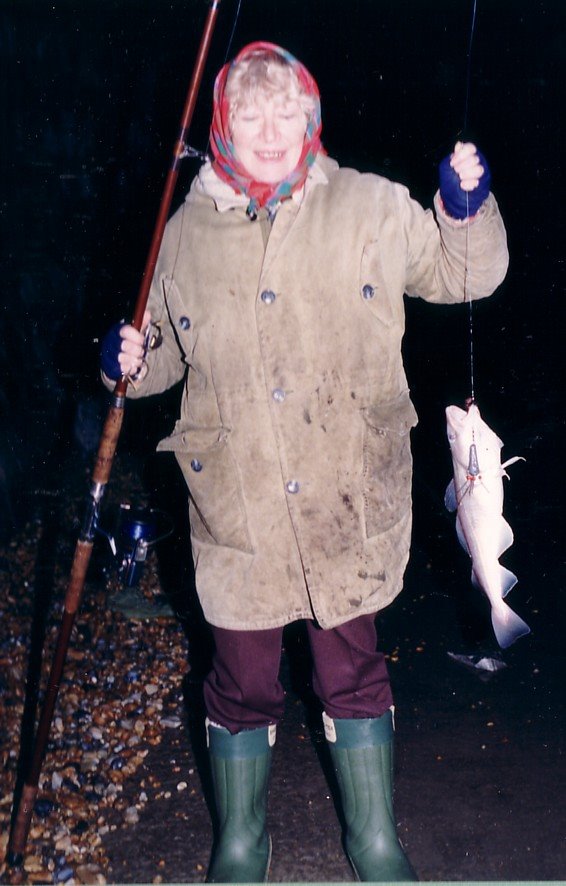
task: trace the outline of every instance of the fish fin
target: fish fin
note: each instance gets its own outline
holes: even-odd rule
[[[452,479],[449,484],[446,490],[444,500],[444,504],[448,511],[452,512],[457,510],[458,505],[455,487],[454,479]]]
[[[517,577],[509,570],[502,566],[500,568],[501,590],[501,595],[503,599],[509,592],[517,583]]]
[[[463,528],[460,520],[458,516],[456,518],[456,530],[458,539],[461,545],[470,557],[471,555],[468,543],[465,537]]]
[[[499,558],[508,548],[512,546],[514,539],[513,531],[503,516],[499,522],[499,535],[498,540],[499,542],[497,550],[497,557]]]
[[[500,578],[501,596],[503,599],[508,594],[517,583],[517,577],[509,570],[502,566],[501,565],[499,574]],[[471,579],[471,583],[476,590],[484,591],[484,590],[472,567]]]
[[[517,456],[511,458],[504,462],[501,466],[501,467],[504,472],[504,469],[518,461],[525,461],[527,460],[523,457]]]
[[[530,628],[507,604],[503,603],[497,607],[492,609],[492,623],[496,638],[499,645],[502,649],[506,649],[518,639],[530,633]]]

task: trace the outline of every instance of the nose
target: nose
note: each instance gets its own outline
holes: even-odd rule
[[[265,142],[271,142],[276,139],[277,133],[276,124],[273,116],[269,115],[265,115],[263,119],[262,132],[262,136]]]

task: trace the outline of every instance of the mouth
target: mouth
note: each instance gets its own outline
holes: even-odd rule
[[[266,162],[275,162],[279,161],[283,159],[285,155],[285,151],[256,151],[255,153],[259,160]]]

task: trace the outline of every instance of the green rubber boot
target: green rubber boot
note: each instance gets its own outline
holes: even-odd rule
[[[269,773],[271,761],[271,749],[275,736],[275,727],[246,730],[234,735],[222,727],[207,722],[210,761],[219,823],[219,833],[213,851],[206,883],[254,883],[267,881],[271,852],[271,840],[266,829],[266,813]]]
[[[345,842],[346,851],[358,880],[366,882],[401,881],[417,881],[416,876],[401,846],[396,831],[392,800],[393,760],[393,715],[389,711],[381,717],[373,719],[332,719],[323,713],[325,732],[340,792],[346,825]]]

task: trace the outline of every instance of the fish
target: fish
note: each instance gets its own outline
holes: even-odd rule
[[[501,464],[502,442],[497,435],[483,420],[476,404],[472,401],[466,410],[454,405],[446,406],[447,433],[453,464],[453,478],[446,489],[445,504],[449,512],[456,512],[456,531],[460,543],[472,560],[472,584],[483,591],[491,605],[491,619],[496,639],[501,649],[506,649],[521,637],[530,634],[530,627],[511,608],[504,599],[517,582],[517,577],[498,562],[499,558],[513,544],[514,536],[510,526],[503,516],[503,478],[508,477],[505,469],[515,462],[526,460],[518,455]]]

